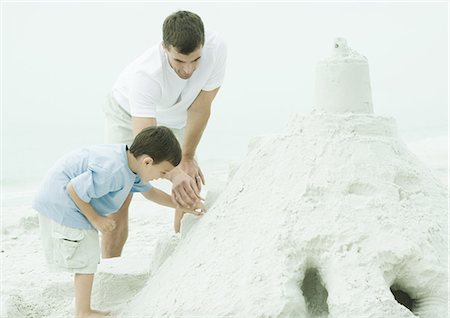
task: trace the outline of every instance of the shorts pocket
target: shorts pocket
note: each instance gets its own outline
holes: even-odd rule
[[[80,268],[87,266],[87,256],[77,252],[84,238],[84,234],[83,230],[79,229],[65,227],[61,226],[54,230],[53,234],[54,244],[55,242],[54,251],[54,260],[57,266],[60,267],[69,269]]]

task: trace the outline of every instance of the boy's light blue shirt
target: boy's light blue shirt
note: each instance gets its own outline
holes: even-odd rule
[[[67,184],[71,182],[76,193],[82,200],[91,204],[96,212],[104,216],[116,212],[122,205],[130,192],[144,192],[151,189],[151,184],[142,182],[139,176],[131,171],[128,164],[127,146],[123,144],[102,145],[83,148],[70,153],[58,160],[48,173],[39,188],[33,202],[34,209],[58,223],[70,227],[84,229],[92,229],[93,227],[72,200],[66,190]]]

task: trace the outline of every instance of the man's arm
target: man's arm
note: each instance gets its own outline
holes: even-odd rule
[[[202,90],[187,111],[187,122],[185,130],[185,134],[183,148],[183,160],[190,160],[194,159],[196,149],[199,143],[210,116],[212,103],[220,87],[210,91],[204,91]]]
[[[147,117],[133,117],[132,115],[131,120],[132,127],[133,133],[133,137],[134,137],[146,127],[154,126],[158,125],[155,118]]]
[[[210,91],[201,91],[187,111],[187,121],[184,134],[184,143],[182,146],[182,160],[179,166],[173,171],[169,177],[173,184],[172,194],[176,204],[185,207],[192,206],[198,200],[203,198],[200,197],[201,183],[205,184],[205,180],[202,172],[195,159],[195,153],[210,116],[212,103],[220,87]]]

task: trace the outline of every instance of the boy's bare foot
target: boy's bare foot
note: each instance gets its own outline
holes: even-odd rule
[[[105,317],[111,313],[109,312],[107,312],[95,310],[90,310],[90,311],[76,314],[76,318],[101,318]]]

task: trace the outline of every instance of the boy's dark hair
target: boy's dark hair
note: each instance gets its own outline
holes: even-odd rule
[[[204,45],[205,38],[204,31],[204,26],[202,20],[197,14],[187,11],[177,11],[166,18],[163,24],[163,42],[165,47],[169,48],[171,44],[179,53],[186,55],[190,54],[199,47]]]
[[[177,166],[181,162],[182,151],[180,145],[173,132],[168,128],[164,126],[158,126],[154,127],[148,127],[143,129],[135,138],[129,149],[133,156],[137,158],[142,155],[149,155],[153,160],[154,164],[157,164],[163,161],[169,161],[173,166]]]

